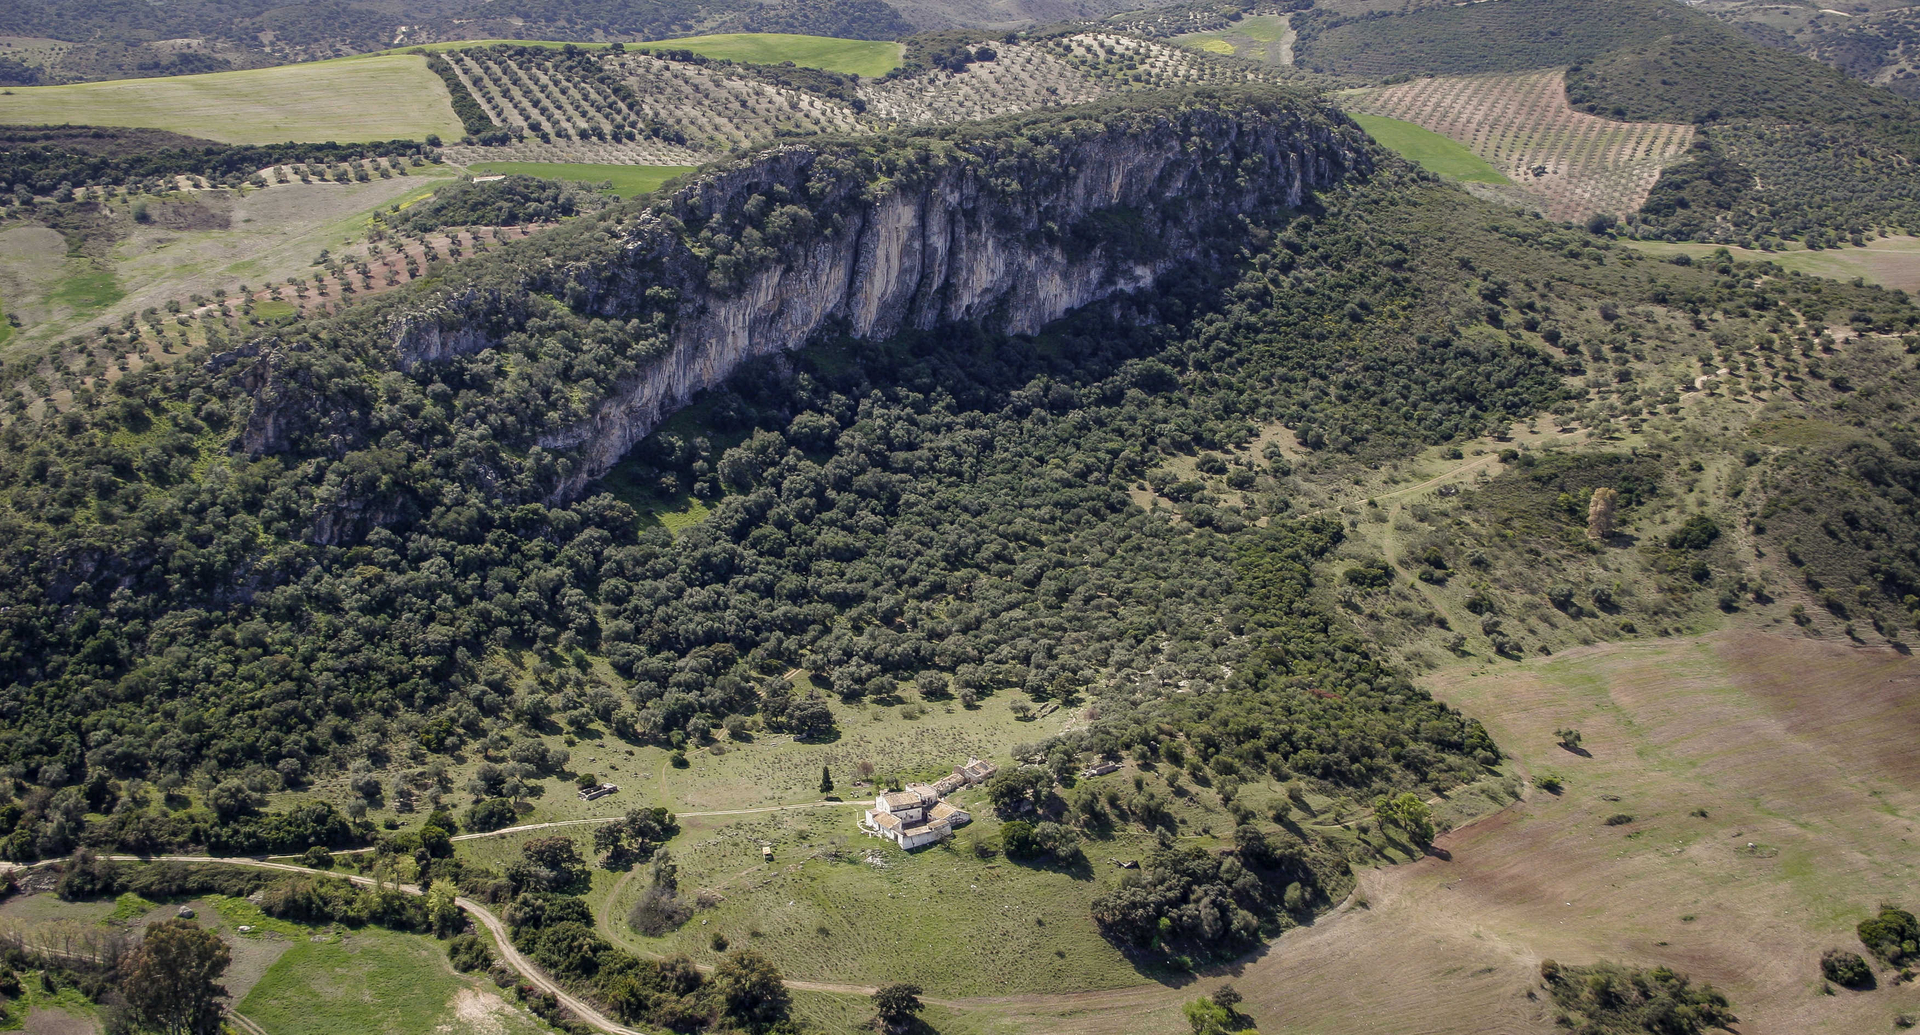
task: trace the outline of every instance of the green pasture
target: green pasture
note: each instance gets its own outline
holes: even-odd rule
[[[1511,182],[1494,167],[1462,145],[1444,136],[1409,122],[1365,114],[1351,114],[1352,118],[1379,143],[1431,172],[1455,180],[1506,185]]]
[[[460,976],[448,964],[442,944],[433,938],[367,927],[330,935],[305,933],[271,968],[238,1006],[238,1011],[274,1035],[422,1035],[450,1031],[528,1032],[545,1030],[522,1011],[497,998],[499,994]]]
[[[887,41],[869,41],[789,34],[759,33],[739,33],[689,37],[637,45],[634,49],[673,49],[688,50],[709,57],[749,63],[774,64],[790,61],[797,65],[869,77],[884,75],[899,64],[903,48],[901,44]]]

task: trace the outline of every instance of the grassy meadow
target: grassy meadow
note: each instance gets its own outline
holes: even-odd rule
[[[237,1006],[238,1010],[273,1035],[427,1035],[448,1031],[485,1031],[502,1034],[551,1030],[507,1001],[489,983],[451,970],[442,944],[433,938],[368,927],[322,934],[304,932]]]
[[[691,166],[616,165],[530,162],[482,162],[467,167],[469,172],[478,175],[511,175],[516,174],[596,184],[610,182],[609,192],[622,198],[629,198],[654,191],[671,178],[693,171]]]
[[[1435,174],[1462,181],[1496,184],[1512,182],[1486,161],[1456,141],[1412,123],[1379,116],[1353,114],[1353,119],[1379,143]]]
[[[1661,257],[1681,255],[1703,258],[1723,249],[1738,260],[1772,262],[1787,270],[1840,280],[1862,279],[1868,283],[1914,292],[1920,290],[1920,236],[1898,235],[1869,240],[1865,246],[1811,250],[1798,247],[1773,251],[1697,243],[1629,240],[1624,242],[1638,250]]]
[[[638,952],[684,952],[706,963],[718,959],[710,941],[717,932],[734,945],[750,945],[773,959],[787,977],[868,986],[908,979],[941,996],[1127,987],[1148,979],[1100,936],[1088,918],[1091,899],[1120,879],[1115,860],[1142,858],[1153,840],[1139,830],[1086,844],[1087,865],[1065,870],[977,856],[972,846],[996,843],[999,824],[976,796],[962,796],[979,818],[942,844],[910,854],[855,830],[857,809],[778,813],[721,823],[720,818],[692,820],[673,850],[684,882],[721,895],[720,903],[662,939],[645,938],[628,929],[625,918],[644,889],[644,874],[610,888],[602,910],[607,934]],[[760,845],[774,845],[774,863],[762,863]]]
[[[1225,56],[1236,56],[1250,60],[1289,66],[1293,63],[1293,34],[1287,17],[1279,15],[1258,15],[1244,17],[1222,30],[1187,34],[1177,37],[1175,42],[1188,47]]]
[[[465,131],[453,113],[447,88],[418,55],[386,54],[200,75],[19,88],[0,95],[0,124],[77,124],[161,129],[232,144],[264,144],[290,141],[343,142],[424,138],[428,133],[455,140]]]
[[[774,64],[790,61],[800,66],[870,77],[883,75],[898,65],[902,54],[902,44],[888,41],[871,41],[776,33],[735,33],[680,38],[633,46],[637,50],[660,49],[689,50],[708,57],[749,63]]]
[[[551,782],[520,821],[569,825],[457,842],[459,857],[497,868],[513,862],[528,839],[559,834],[572,838],[592,858],[592,818],[617,816],[631,807],[662,804],[678,813],[683,831],[670,845],[685,893],[706,893],[714,903],[678,930],[656,939],[634,933],[625,919],[645,887],[645,866],[623,874],[596,869],[589,898],[604,936],[640,954],[685,953],[704,963],[718,960],[714,936],[764,952],[792,979],[858,987],[912,979],[941,997],[1131,988],[1166,976],[1142,971],[1101,938],[1088,916],[1091,900],[1126,873],[1115,864],[1148,855],[1153,838],[1138,826],[1118,826],[1083,841],[1084,863],[1065,868],[1012,862],[997,852],[999,823],[978,789],[958,795],[977,819],[947,843],[909,854],[860,833],[856,821],[874,787],[858,781],[858,763],[871,762],[878,777],[932,778],[973,754],[1006,763],[1010,744],[1034,741],[1085,717],[1079,708],[1052,710],[1028,722],[1017,719],[1010,706],[1018,694],[985,698],[978,709],[923,703],[846,705],[830,698],[842,732],[822,744],[769,734],[689,752],[685,769],[670,765],[665,751],[599,738],[576,740],[569,768],[618,782],[620,793],[593,803],[580,802],[565,779]],[[1159,770],[1130,767],[1096,781],[1130,790],[1135,779],[1170,803],[1181,837],[1212,847],[1233,823],[1214,791],[1186,785],[1175,791]],[[1377,832],[1359,834],[1347,825],[1362,816],[1358,802],[1311,797],[1300,821],[1369,858],[1405,860],[1406,855]],[[1267,780],[1242,787],[1239,798],[1261,811],[1280,798],[1281,787]],[[1458,794],[1461,809],[1495,808],[1476,789]],[[818,790],[822,766],[836,782],[830,796]]]

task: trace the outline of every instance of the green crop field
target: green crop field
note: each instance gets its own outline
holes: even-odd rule
[[[453,112],[446,87],[418,55],[381,55],[200,75],[22,88],[0,96],[0,124],[78,124],[162,129],[233,144],[261,144],[291,141],[359,141],[424,138],[428,133],[456,139],[464,132]]]
[[[1385,117],[1355,114],[1353,118],[1379,143],[1434,173],[1454,179],[1473,182],[1503,184],[1511,182],[1490,164],[1457,142],[1415,124]]]
[[[743,33],[691,37],[660,41],[636,49],[684,49],[710,57],[750,63],[775,64],[790,61],[797,65],[870,77],[883,75],[899,64],[903,47],[895,42],[854,40],[803,35]]]
[[[623,198],[629,198],[652,191],[671,178],[692,171],[690,166],[621,165],[525,162],[485,162],[469,166],[468,171],[478,175],[509,175],[516,174],[589,183],[612,182],[611,193]]]

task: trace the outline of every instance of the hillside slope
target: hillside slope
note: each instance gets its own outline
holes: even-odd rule
[[[1919,226],[1920,105],[1808,59],[1763,45],[1710,15],[1662,0],[1594,4],[1569,0],[1504,0],[1498,3],[1417,6],[1398,11],[1320,9],[1296,16],[1298,64],[1313,71],[1388,79],[1412,75],[1510,74],[1565,68],[1567,100],[1581,112],[1622,122],[1691,124],[1700,131],[1688,161],[1670,162],[1629,231],[1643,237],[1724,242],[1767,248],[1795,240],[1816,247]],[[1496,110],[1473,120],[1487,124],[1462,136],[1525,133]]]

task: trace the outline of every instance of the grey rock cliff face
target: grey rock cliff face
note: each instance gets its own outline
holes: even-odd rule
[[[674,301],[669,341],[582,422],[542,430],[536,444],[574,457],[553,498],[575,497],[669,415],[755,357],[796,348],[825,331],[873,339],[963,322],[1001,333],[1028,334],[1081,306],[1149,287],[1172,268],[1218,249],[1241,216],[1263,217],[1301,204],[1306,194],[1367,168],[1360,137],[1336,116],[1279,105],[1244,111],[1202,105],[1183,110],[1134,112],[1061,131],[1038,143],[984,137],[928,143],[891,164],[842,146],[791,145],[697,180],[663,207],[626,226],[620,259],[569,270],[554,292],[594,315],[623,318],[644,313],[670,288]],[[402,366],[434,362],[490,346],[489,322],[454,305],[400,317],[392,327]],[[740,231],[726,238],[767,242],[729,279],[716,275],[711,236],[716,226]],[[806,233],[743,229],[782,198],[811,215]]]

